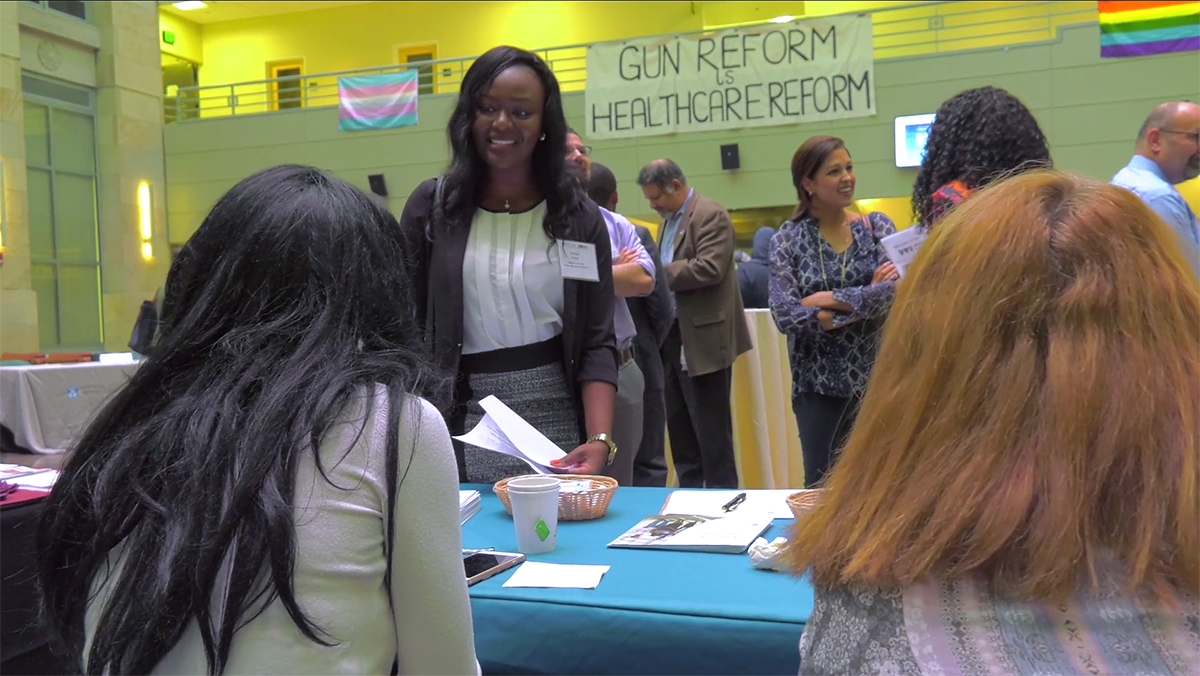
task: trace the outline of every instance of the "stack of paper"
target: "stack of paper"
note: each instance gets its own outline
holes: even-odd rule
[[[551,461],[560,459],[566,455],[560,448],[494,396],[488,396],[479,402],[485,413],[481,421],[470,431],[454,438],[464,443],[515,457],[525,462],[537,473],[550,474],[552,470]]]
[[[460,490],[460,524],[463,524],[473,516],[479,512],[481,504],[481,496],[478,490]]]
[[[25,489],[50,490],[60,474],[57,470],[45,468],[36,468],[12,464],[0,464],[0,479]]]

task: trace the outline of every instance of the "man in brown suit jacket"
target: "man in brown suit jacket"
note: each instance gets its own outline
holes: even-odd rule
[[[752,348],[733,262],[734,231],[729,214],[722,206],[689,188],[680,166],[667,158],[649,163],[639,174],[637,182],[651,206],[663,217],[659,240],[664,272],[675,303],[675,319],[663,345],[667,423],[672,456],[681,487],[737,488],[739,483],[734,455],[731,404],[732,365],[738,356]]]

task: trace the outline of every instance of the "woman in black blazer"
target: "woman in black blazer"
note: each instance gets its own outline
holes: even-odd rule
[[[471,429],[485,414],[477,402],[493,394],[569,453],[556,467],[571,473],[598,474],[617,450],[610,439],[617,370],[612,315],[613,292],[610,246],[605,223],[597,208],[568,176],[562,151],[568,134],[558,84],[548,66],[535,54],[511,47],[496,47],[479,58],[467,72],[447,128],[454,158],[444,175],[419,184],[406,203],[400,222],[412,253],[417,316],[436,359],[456,376],[453,407],[448,416],[452,435]],[[527,465],[511,457],[459,444],[456,449],[462,481],[489,482],[532,471]],[[579,270],[560,266],[564,254],[584,263]]]

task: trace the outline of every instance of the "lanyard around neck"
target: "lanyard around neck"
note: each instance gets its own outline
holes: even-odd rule
[[[841,284],[839,288],[845,288],[847,281],[850,249],[855,245],[855,238],[853,228],[854,218],[849,223],[851,235],[850,241],[845,250],[838,255],[838,259],[840,264],[840,280]],[[829,284],[823,252],[824,245],[828,242],[832,250],[832,243],[821,235],[818,227],[817,235],[818,237],[818,247],[819,261],[823,284],[826,290],[832,290]]]

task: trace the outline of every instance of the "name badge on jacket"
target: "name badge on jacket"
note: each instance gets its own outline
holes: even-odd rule
[[[563,240],[557,240],[559,253],[560,269],[563,278],[585,281],[598,282],[599,278],[595,247],[593,243]]]

